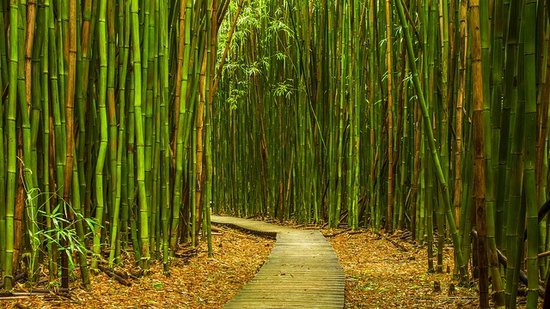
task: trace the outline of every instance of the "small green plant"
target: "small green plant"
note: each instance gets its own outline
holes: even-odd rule
[[[73,256],[74,253],[85,254],[89,251],[84,244],[79,239],[76,228],[78,221],[84,221],[88,226],[90,231],[93,230],[94,222],[93,218],[86,218],[79,212],[75,211],[69,203],[62,201],[49,213],[42,209],[38,209],[38,215],[50,222],[50,226],[40,230],[35,234],[30,236],[32,242],[44,240],[47,244],[47,248],[55,248],[58,253],[66,254],[68,261],[70,273],[74,275],[74,270],[76,266]],[[71,220],[71,213],[75,217]]]

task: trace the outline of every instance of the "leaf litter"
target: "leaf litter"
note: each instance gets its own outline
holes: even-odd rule
[[[327,230],[322,231],[331,243],[338,256],[341,265],[346,275],[345,296],[345,308],[439,308],[458,308],[462,309],[479,308],[479,296],[477,288],[477,281],[472,281],[469,287],[460,286],[453,273],[454,268],[453,249],[451,245],[445,245],[443,255],[443,273],[428,272],[428,264],[427,247],[410,240],[410,236],[400,230],[391,235],[365,230],[356,231],[344,230]],[[518,297],[518,308],[525,308],[525,297]],[[434,245],[434,266],[436,266],[436,259],[437,249]],[[542,308],[542,300],[539,300],[539,308]]]
[[[274,244],[273,240],[229,228],[222,227],[213,236],[214,258],[208,258],[206,242],[202,241],[198,249],[190,251],[183,247],[184,254],[171,260],[170,276],[164,276],[161,261],[151,265],[151,274],[134,279],[129,287],[123,285],[103,272],[91,277],[92,289],[84,290],[78,281],[73,282],[69,297],[62,297],[53,293],[10,300],[0,300],[0,308],[220,308],[239,292],[245,283],[251,280],[266,260]],[[431,273],[427,271],[427,247],[405,239],[402,231],[389,236],[368,230],[352,231],[348,229],[332,230],[324,229],[323,233],[331,243],[338,257],[346,276],[345,295],[345,308],[479,308],[478,295],[475,282],[471,287],[461,287],[450,271],[454,270],[453,251],[451,245],[444,248],[443,273]],[[518,308],[525,308],[525,298],[518,298]],[[28,290],[25,284],[18,284],[15,290],[24,291]],[[133,272],[131,268],[126,268],[127,273]],[[294,226],[300,228],[308,228],[303,226]]]
[[[84,290],[78,281],[71,283],[72,287],[68,298],[50,294],[34,296],[11,300],[0,300],[0,308],[194,308],[220,308],[228,301],[235,296],[245,283],[251,280],[267,258],[274,244],[273,240],[227,228],[219,228],[220,232],[214,234],[212,238],[213,242],[214,256],[209,259],[206,241],[202,241],[193,255],[187,258],[177,258],[171,259],[170,270],[170,276],[164,276],[162,262],[155,262],[150,267],[150,274],[131,280],[132,284],[128,287],[121,284],[103,272],[91,277],[91,290]],[[26,290],[25,284],[18,284],[14,290]]]

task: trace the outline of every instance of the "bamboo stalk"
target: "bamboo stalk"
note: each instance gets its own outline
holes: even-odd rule
[[[536,86],[536,17],[537,1],[526,0],[522,18],[522,31],[524,46],[524,51],[525,105],[524,115],[517,115],[519,122],[522,116],[525,124],[524,133],[524,139],[525,143],[524,148],[525,161],[524,170],[524,194],[526,202],[527,230],[528,245],[527,250],[527,266],[528,284],[527,307],[532,308],[536,308],[538,303],[538,259],[537,259],[539,239],[539,232],[537,196],[535,171],[536,157],[536,133],[537,129],[536,106],[537,91]]]
[[[482,113],[483,109],[484,95],[483,69],[482,59],[480,25],[479,1],[473,0],[470,4],[471,19],[470,24],[470,31],[472,34],[472,52],[471,50],[473,77],[473,131],[474,157],[474,195],[476,230],[478,235],[477,240],[477,249],[479,266],[480,308],[489,308],[489,302],[488,289],[489,285],[488,268],[487,222],[485,205],[486,191],[484,144],[484,121]]]
[[[139,33],[138,0],[132,0],[130,10],[132,21],[131,25],[133,60],[135,91],[134,95],[135,131],[137,159],[137,175],[136,180],[138,185],[139,201],[140,234],[141,248],[141,258],[140,265],[144,270],[148,271],[148,263],[150,258],[149,249],[149,236],[147,198],[147,191],[145,185],[145,164],[144,141],[144,133],[142,117],[142,87],[141,64],[140,38]]]
[[[107,28],[106,24],[107,2],[103,0],[99,3],[98,23],[99,61],[100,70],[99,75],[99,89],[98,104],[100,123],[100,143],[95,171],[95,182],[97,205],[95,218],[95,222],[93,244],[93,251],[94,255],[91,263],[91,267],[94,272],[97,272],[99,259],[98,259],[101,252],[101,232],[104,221],[103,217],[105,204],[104,201],[104,164],[106,160],[108,141],[108,130],[106,104],[107,80],[108,69],[107,54]]]
[[[10,291],[13,287],[13,268],[14,232],[14,218],[15,204],[16,180],[16,114],[17,92],[16,83],[17,85],[17,69],[19,60],[18,53],[18,11],[19,9],[17,0],[11,0],[10,5],[9,58],[9,87],[6,123],[8,136],[7,171],[6,210],[5,258],[4,263],[4,282],[6,290]]]

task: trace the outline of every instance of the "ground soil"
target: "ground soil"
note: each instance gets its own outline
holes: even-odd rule
[[[251,279],[264,262],[273,246],[274,241],[264,237],[256,236],[221,226],[213,238],[215,256],[208,259],[206,243],[202,242],[196,253],[186,258],[176,258],[172,260],[170,278],[163,275],[161,262],[152,266],[150,275],[131,280],[132,285],[128,288],[103,273],[93,277],[91,291],[84,290],[74,283],[69,299],[52,294],[9,300],[0,300],[0,308],[220,308],[237,293],[244,284]],[[427,272],[427,246],[418,244],[399,232],[391,235],[364,230],[354,232],[347,230],[322,230],[324,234],[331,243],[337,254],[346,276],[345,308],[478,308],[478,296],[475,283],[470,287],[461,287],[453,277],[452,247],[444,246],[443,273]],[[524,299],[519,299],[519,308],[524,308]],[[26,290],[25,285],[19,284],[17,290]],[[314,228],[295,225],[298,228]]]
[[[468,286],[460,285],[453,275],[454,268],[453,249],[450,245],[445,245],[443,252],[443,273],[428,272],[428,257],[426,245],[413,241],[408,233],[397,232],[391,235],[364,230],[353,232],[346,230],[324,230],[323,234],[329,239],[338,256],[346,276],[345,302],[347,308],[458,308],[462,309],[479,308],[478,290],[476,281],[469,282]],[[518,308],[525,308],[526,298],[520,295],[517,300]],[[539,299],[539,308],[543,308],[542,299]],[[521,284],[520,288],[524,293],[526,287]],[[491,302],[491,308],[495,305]]]
[[[400,237],[400,233],[390,236],[365,230],[357,232],[330,230],[322,231],[331,242],[338,256],[346,276],[346,308],[478,308],[478,296],[474,288],[460,287],[453,277],[453,269],[452,248],[447,245],[444,250],[443,273],[428,273],[427,268],[427,251],[425,246],[419,246]]]
[[[78,287],[71,289],[70,299],[54,295],[46,295],[29,297],[13,300],[0,300],[0,308],[184,308],[220,308],[235,295],[247,281],[251,280],[268,256],[274,243],[273,240],[226,228],[220,228],[220,232],[214,234],[213,239],[214,257],[208,258],[206,243],[203,241],[194,255],[188,258],[176,258],[172,260],[169,278],[163,274],[162,263],[156,263],[151,266],[151,274],[132,281],[131,287],[126,287],[103,273],[92,277],[92,288],[89,292]],[[25,285],[19,285],[16,290],[25,290]]]

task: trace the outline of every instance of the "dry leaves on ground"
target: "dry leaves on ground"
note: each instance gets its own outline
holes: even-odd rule
[[[268,239],[225,228],[221,228],[221,234],[213,235],[214,257],[208,259],[206,243],[202,241],[196,255],[186,260],[176,258],[171,262],[170,277],[163,275],[162,263],[156,263],[151,266],[151,274],[132,281],[132,285],[128,288],[102,273],[92,278],[92,288],[89,292],[79,288],[71,289],[71,299],[62,298],[54,295],[38,296],[16,300],[0,300],[0,308],[182,308],[219,308],[233,297],[247,281],[251,280],[266,259],[270,252],[274,242]],[[17,289],[21,290],[25,288],[21,284]]]
[[[398,238],[390,240],[387,237],[368,231],[357,233],[345,232],[329,238],[337,254],[346,275],[346,308],[477,308],[477,294],[474,289],[459,287],[457,283],[452,280],[452,273],[446,273],[447,267],[453,270],[452,248],[446,247],[444,253],[443,267],[444,273],[427,273],[427,248],[414,245]],[[435,287],[434,283],[440,287],[440,291]],[[333,233],[325,231],[325,235]],[[450,291],[452,283],[454,291]]]
[[[71,290],[71,300],[54,295],[38,296],[13,300],[0,300],[0,308],[220,308],[236,294],[244,284],[253,278],[271,251],[274,241],[227,228],[221,228],[221,234],[216,233],[213,238],[215,257],[207,258],[206,242],[201,243],[196,255],[188,259],[172,259],[170,278],[163,275],[161,262],[151,266],[151,274],[132,281],[131,287],[124,286],[102,273],[92,278],[92,291],[86,291],[77,287]],[[427,273],[427,248],[401,239],[398,235],[387,236],[367,231],[353,232],[342,230],[324,230],[337,254],[346,276],[346,308],[456,308],[465,309],[478,307],[478,296],[475,288],[460,287],[447,270],[453,270],[452,247],[445,246],[443,264],[444,273]],[[18,285],[17,290],[24,290],[24,285]],[[440,290],[433,286],[436,282]]]

